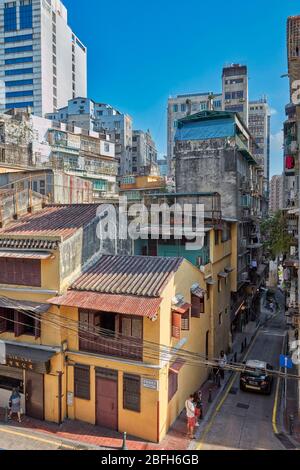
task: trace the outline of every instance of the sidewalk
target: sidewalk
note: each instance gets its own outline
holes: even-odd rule
[[[95,450],[95,446],[107,449],[118,449],[122,448],[123,440],[123,434],[94,425],[82,422],[70,420],[66,420],[60,425],[38,420],[25,416],[20,424],[14,420],[10,423],[4,423],[5,417],[5,410],[0,408],[0,424],[18,430],[26,430],[30,435],[30,431],[34,434],[40,433],[44,436],[49,435],[62,440],[62,442],[74,442],[74,444],[89,446]],[[174,423],[166,436],[160,444],[150,443],[128,435],[126,443],[129,450],[187,450],[191,444],[191,440],[187,438],[186,419],[185,409],[183,410]],[[215,408],[220,395],[230,379],[232,374],[231,372],[226,372],[225,379],[219,388],[210,380],[206,381],[201,388],[203,405],[203,425],[195,429],[199,436],[206,421]],[[233,361],[235,352],[237,355],[237,361],[241,361],[243,356],[246,351],[242,345],[246,338],[248,348],[257,330],[258,326],[256,322],[249,322],[242,333],[237,333],[234,339],[232,351],[228,358],[229,361]]]
[[[294,439],[300,445],[300,418],[298,408],[298,401],[297,396],[299,392],[298,388],[300,385],[298,380],[292,379],[287,381],[287,408],[283,414],[283,423],[287,434],[289,433],[290,429],[289,415],[293,415],[294,419],[294,432],[292,436],[293,441]],[[289,337],[289,345],[295,340],[294,334],[294,330],[290,329],[288,333]],[[298,375],[300,371],[300,368],[296,366],[288,372],[293,374]]]

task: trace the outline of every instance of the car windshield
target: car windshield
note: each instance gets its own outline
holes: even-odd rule
[[[252,368],[248,368],[245,370],[245,374],[249,376],[255,377],[259,377],[266,374],[266,371],[264,369]]]

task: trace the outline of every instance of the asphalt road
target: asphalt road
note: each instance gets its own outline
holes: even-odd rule
[[[212,418],[208,423],[202,434],[198,448],[202,450],[239,450],[237,449],[246,450],[253,449],[260,450],[281,450],[285,448],[274,434],[272,420],[277,380],[274,381],[272,395],[266,396],[251,392],[243,392],[239,390],[239,375],[233,383],[231,390],[235,393],[230,393],[226,396],[227,387],[225,387],[223,397],[224,401],[219,411]],[[284,324],[282,316],[278,315],[275,318],[271,319],[260,329],[258,334],[246,359],[257,359],[266,361],[278,369],[279,365],[279,355],[281,354],[284,337]]]

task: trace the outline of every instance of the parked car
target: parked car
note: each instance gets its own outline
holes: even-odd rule
[[[248,360],[245,365],[245,369],[241,372],[240,377],[240,389],[243,391],[255,391],[263,393],[268,395],[272,393],[273,376],[269,373],[274,369],[271,365],[263,361],[257,360]]]

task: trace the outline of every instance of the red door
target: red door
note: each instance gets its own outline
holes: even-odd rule
[[[25,385],[26,415],[37,419],[44,420],[44,378],[43,374],[39,374],[31,371],[26,371],[25,376]]]
[[[116,380],[100,377],[96,377],[96,424],[114,430],[118,430],[118,384]]]

